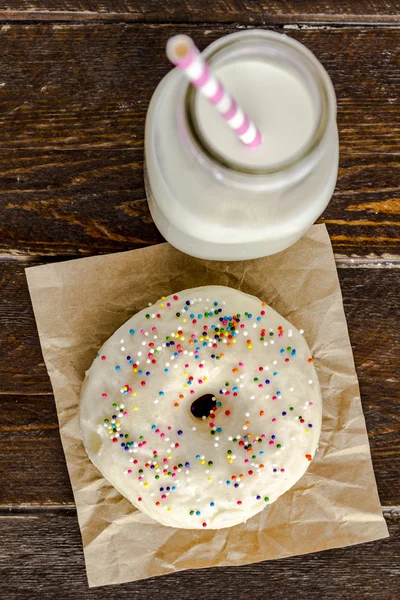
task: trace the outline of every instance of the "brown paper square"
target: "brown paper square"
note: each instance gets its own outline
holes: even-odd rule
[[[135,580],[185,569],[250,563],[376,540],[388,536],[378,497],[352,353],[332,249],[325,225],[312,227],[298,243],[277,255],[244,262],[212,262],[189,257],[167,244],[123,253],[94,257],[30,268],[26,271],[44,358],[53,386],[63,446],[76,503],[84,550],[89,587]],[[106,481],[88,459],[81,441],[79,425],[79,393],[85,373],[103,342],[134,313],[161,297],[186,288],[217,283],[236,288],[265,300],[298,328],[302,328],[314,356],[323,394],[323,426],[318,453],[304,477],[280,499],[244,524],[219,531],[180,530],[162,526],[137,510]]]

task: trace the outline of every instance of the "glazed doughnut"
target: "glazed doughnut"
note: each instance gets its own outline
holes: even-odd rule
[[[302,334],[275,311],[257,298],[227,287],[208,286],[186,290],[162,299],[133,316],[105,342],[87,373],[81,394],[80,417],[83,441],[90,459],[109,482],[137,508],[164,525],[181,528],[223,528],[242,523],[275,501],[298,481],[307,469],[316,451],[320,434],[322,409],[320,387],[308,346]]]

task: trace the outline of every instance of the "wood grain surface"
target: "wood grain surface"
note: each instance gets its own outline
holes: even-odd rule
[[[272,600],[399,600],[400,496],[398,469],[400,452],[399,383],[399,212],[399,72],[397,58],[399,43],[400,4],[398,0],[183,0],[6,0],[0,4],[0,308],[0,597],[14,600],[104,598],[203,600]],[[287,34],[307,45],[327,68],[337,92],[340,141],[340,171],[335,195],[319,222],[326,222],[335,252],[380,497],[392,537],[375,543],[248,566],[185,572],[111,588],[88,590],[73,498],[60,441],[54,400],[41,353],[24,272],[27,265],[136,248],[163,241],[149,215],[142,180],[144,119],[153,88],[170,69],[164,53],[165,42],[172,33],[188,32],[202,48],[218,37],[250,26],[263,26]]]
[[[3,194],[0,209],[0,253],[21,256],[87,255],[138,247],[162,241],[152,222],[145,199],[142,176],[144,123],[147,106],[154,88],[169,69],[164,50],[166,40],[173,31],[191,31],[202,48],[220,35],[238,30],[234,27],[208,27],[120,25],[12,25],[0,30],[0,51],[2,58],[0,77],[0,188]],[[400,213],[398,144],[400,116],[396,101],[399,81],[395,49],[400,40],[399,29],[348,29],[289,31],[295,38],[309,46],[324,63],[333,80],[338,98],[338,118],[340,137],[340,169],[337,190],[321,220],[327,222],[335,252],[342,255],[400,255],[399,217]]]
[[[143,184],[143,153],[141,149],[98,149],[65,151],[55,150],[44,151],[38,150],[0,151],[0,185],[2,200],[0,204],[0,255],[30,260],[50,259],[57,256],[74,257],[138,248],[163,241],[150,216]],[[327,224],[335,253],[341,257],[365,257],[374,254],[386,260],[400,255],[400,211],[399,188],[400,179],[399,158],[394,154],[367,153],[341,154],[338,184],[332,200],[319,221]]]
[[[0,429],[0,467],[2,478],[8,484],[0,487],[0,509],[11,509],[22,506],[27,507],[50,507],[75,506],[60,440],[55,403],[52,395],[8,395],[0,394],[0,411],[2,418]],[[385,506],[397,506],[400,494],[400,485],[398,475],[398,458],[400,451],[400,421],[396,407],[396,399],[393,399],[394,385],[384,384],[372,386],[368,384],[362,395],[364,412],[368,431],[372,457],[381,503]]]
[[[0,53],[1,57],[0,104],[1,149],[56,149],[67,150],[88,148],[143,149],[144,122],[148,103],[157,84],[171,68],[165,54],[166,41],[173,33],[186,32],[192,34],[201,49],[220,36],[240,30],[237,26],[204,26],[121,24],[35,25],[8,25],[0,29]],[[338,119],[342,154],[389,153],[398,152],[399,113],[396,101],[400,76],[396,61],[396,49],[400,41],[400,29],[337,28],[328,30],[287,30],[287,34],[303,43],[316,54],[331,76],[338,99]]]
[[[238,567],[220,568],[188,571],[117,586],[97,588],[88,591],[80,536],[75,514],[68,511],[62,513],[49,510],[43,514],[39,511],[0,516],[3,537],[10,542],[0,545],[0,565],[1,589],[3,597],[18,600],[27,600],[32,598],[72,600],[83,599],[110,600],[116,598],[120,600],[180,600],[185,597],[194,600],[246,600],[308,600],[312,599],[331,600],[398,600],[400,577],[399,561],[395,559],[400,551],[400,518],[386,514],[391,537],[377,542],[285,559]]]
[[[1,3],[0,18],[11,20],[21,19],[54,20],[109,20],[174,23],[202,23],[206,22],[215,23],[238,22],[252,25],[269,23],[314,22],[355,23],[359,22],[388,23],[396,21],[399,14],[399,4],[397,0],[266,0],[201,0],[101,0],[91,0],[6,0]]]
[[[399,269],[367,268],[339,268],[338,271],[356,366],[360,377],[363,395],[371,393],[370,401],[381,402],[384,408],[389,407],[391,401],[395,402],[398,391],[398,383],[400,378],[398,357],[400,334],[398,324],[398,287]],[[0,365],[0,394],[47,394],[52,392],[50,383],[41,353],[37,331],[24,272],[25,263],[0,263],[0,293],[2,300],[0,307],[0,346],[3,360]],[[379,391],[380,386],[384,386],[387,391],[383,396]]]

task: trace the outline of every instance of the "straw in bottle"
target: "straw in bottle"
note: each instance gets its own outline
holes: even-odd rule
[[[216,108],[227,123],[247,147],[252,148],[259,146],[262,140],[260,132],[255,125],[248,117],[234,99],[225,89],[221,82],[217,79],[190,37],[183,35],[178,35],[170,38],[167,44],[167,56],[172,63],[182,69],[192,83]]]

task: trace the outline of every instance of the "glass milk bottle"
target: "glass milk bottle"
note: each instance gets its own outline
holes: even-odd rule
[[[336,98],[329,76],[314,55],[300,43],[284,35],[260,30],[251,30],[226,36],[211,44],[203,53],[217,77],[257,126],[262,135],[262,144],[256,148],[248,148],[238,138],[204,96],[186,80],[185,74],[176,68],[161,81],[152,98],[147,115],[145,137],[145,182],[149,205],[154,222],[167,241],[183,252],[200,258],[220,260],[239,260],[255,258],[279,252],[298,240],[325,209],[332,195],[336,183],[338,166],[338,135],[336,121]]]

